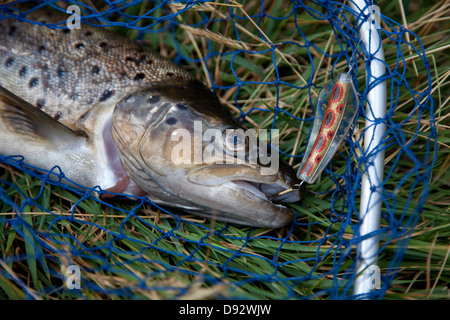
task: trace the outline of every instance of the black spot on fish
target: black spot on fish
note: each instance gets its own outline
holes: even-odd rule
[[[45,100],[43,99],[38,99],[36,102],[36,106],[38,109],[42,109],[45,105]]]
[[[56,120],[59,120],[60,119],[62,114],[61,113],[59,110],[54,116],[55,121]]]
[[[160,101],[160,97],[157,95],[153,95],[155,96],[151,96],[148,98],[148,102],[151,104],[155,104],[159,102]]]
[[[39,81],[39,79],[35,77],[33,77],[29,82],[29,87],[32,88],[38,85]]]
[[[99,44],[100,48],[104,49],[102,50],[107,50],[108,46],[109,45],[105,42],[100,42]]]
[[[10,36],[14,36],[14,35],[16,32],[16,27],[14,26],[10,26],[9,28],[8,35]]]
[[[174,77],[175,75],[175,74],[171,72],[167,72],[169,73],[166,73],[166,76],[170,77]]]
[[[110,90],[106,90],[106,92],[105,90],[99,100],[101,102],[106,100],[113,95],[114,91]]]
[[[151,60],[148,60],[147,62],[147,57],[146,55],[142,55],[136,60],[136,64],[139,66],[141,63],[146,62],[149,64],[151,64]]]
[[[167,119],[166,122],[167,124],[172,125],[174,125],[179,121],[175,118],[171,117]]]
[[[92,72],[94,74],[98,74],[100,72],[100,68],[96,65],[94,67],[93,65]]]
[[[62,33],[67,34],[69,34],[71,31],[71,29],[65,28],[67,29],[62,29]]]
[[[57,71],[57,75],[60,79],[61,78],[64,76],[65,72],[65,70],[64,66],[58,66]]]
[[[186,110],[187,108],[185,104],[179,103],[176,105],[179,110]]]
[[[87,31],[86,33],[85,31],[85,35],[88,37],[92,35],[92,32],[91,31]]]
[[[27,68],[28,67],[24,66],[19,70],[19,76],[21,77],[25,77],[27,73]]]
[[[5,63],[5,67],[9,68],[10,67],[12,66],[14,62],[14,58],[10,57],[11,58],[6,59]]]
[[[145,74],[143,73],[137,73],[134,78],[135,81],[137,81],[141,80],[145,78]]]
[[[125,61],[128,62],[135,62],[135,59],[132,57],[126,57]]]
[[[45,46],[41,45],[43,46],[39,46],[38,50],[41,55],[46,49]]]
[[[84,44],[81,42],[79,42],[75,44],[75,48],[77,49],[81,49],[84,48]]]

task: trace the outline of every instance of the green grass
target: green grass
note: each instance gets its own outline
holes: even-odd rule
[[[306,296],[333,286],[333,276],[326,274],[337,265],[334,259],[344,257],[338,252],[328,253],[320,263],[313,258],[336,248],[334,236],[322,242],[323,238],[344,229],[343,239],[352,239],[356,216],[350,222],[337,217],[344,205],[342,196],[333,203],[334,181],[323,174],[318,182],[308,187],[309,192],[300,206],[293,205],[299,212],[299,224],[291,234],[289,229],[267,230],[231,225],[220,234],[214,236],[209,230],[224,230],[225,223],[183,215],[187,222],[180,223],[170,215],[133,201],[110,201],[116,208],[80,196],[63,188],[46,184],[34,205],[24,206],[21,217],[32,229],[21,225],[16,228],[6,220],[13,217],[13,208],[0,201],[0,299],[22,299],[26,297],[49,299],[65,299],[80,298],[79,294],[66,289],[62,276],[70,263],[81,266],[84,283],[81,297],[88,299],[120,299],[124,287],[134,298],[165,299],[180,294],[188,298],[242,297],[254,299],[275,299],[291,295]],[[419,35],[427,53],[431,71],[438,137],[438,150],[431,149],[430,158],[436,153],[436,160],[429,183],[429,195],[391,285],[383,299],[448,299],[450,218],[449,169],[450,158],[449,109],[449,48],[448,7],[423,1],[402,1],[409,29]],[[236,39],[231,21],[208,24],[208,30],[181,28],[175,32],[181,54],[195,60],[212,51],[227,53],[240,48],[262,50],[268,47],[250,20],[235,20],[242,41]],[[397,160],[385,189],[396,193],[394,215],[398,219],[404,214],[404,221],[412,217],[424,185],[419,183],[414,190],[416,175],[408,177],[398,189],[398,185],[413,166],[408,156],[398,153],[400,148],[396,145],[386,151],[386,175]],[[306,49],[288,44],[278,48],[276,59],[281,80],[301,87],[313,71]],[[237,77],[243,81],[273,81],[275,72],[271,52],[256,55],[240,52],[232,62]],[[36,197],[41,191],[41,181],[9,166],[1,165],[0,179],[11,182],[21,191],[3,183],[2,187],[15,204],[24,204],[25,197]],[[309,126],[279,113],[276,124],[281,131],[281,149],[288,154],[300,154],[305,147]],[[312,19],[305,11],[300,11],[300,26],[306,37],[324,51],[335,53],[340,51],[328,23]],[[274,108],[276,99],[275,86],[248,83],[242,86],[237,100],[244,113],[255,107]],[[299,91],[288,86],[279,85],[280,107],[298,117],[305,118],[311,115],[308,90]],[[304,39],[300,38],[291,17],[280,21],[265,19],[260,30],[274,43],[287,40],[304,44]],[[407,121],[400,127],[407,140],[413,138],[417,125],[417,113],[407,120],[414,104],[408,92],[404,90],[399,93],[399,103],[393,119],[396,123]],[[405,78],[416,91],[424,90],[426,83],[425,68],[409,47],[401,46],[407,60]],[[231,55],[209,58],[207,69],[216,84],[226,86],[234,85],[236,80],[230,69]],[[175,42],[170,32],[144,34],[143,43],[170,58],[176,58]],[[311,50],[316,84],[322,85],[329,81],[333,60],[325,58],[316,50]],[[385,247],[379,261],[382,272],[388,272],[392,258],[403,244],[402,239],[386,237],[381,244]],[[425,160],[426,152],[424,146],[431,129],[425,114],[419,127],[419,136],[410,148],[418,159]],[[198,22],[201,17],[198,9],[207,10],[216,18],[227,15],[227,7],[217,5],[193,8],[179,17],[186,23]],[[252,112],[246,119],[249,126],[271,128],[272,114],[262,112]],[[402,22],[402,10],[396,1],[380,1],[381,11],[395,21]],[[285,16],[290,10],[283,0],[266,3],[266,12],[275,16]],[[344,144],[333,161],[333,171],[339,174],[344,174],[348,149]],[[235,88],[217,91],[223,103],[236,115]],[[396,66],[397,43],[385,41],[386,63],[391,67]],[[242,16],[258,13],[260,1],[247,1],[243,9],[234,8],[234,13]],[[201,80],[205,81],[205,66],[200,63],[181,62]],[[351,260],[345,257],[336,271],[341,280]],[[128,9],[128,14],[139,14],[149,8],[149,3]],[[119,28],[112,29],[131,38],[136,37],[136,31]],[[356,143],[365,123],[361,117],[353,137]],[[254,277],[271,275],[274,281],[246,281]],[[359,86],[364,85],[364,64],[360,61]],[[302,159],[287,159],[296,169]],[[337,63],[337,71],[346,71],[346,63]],[[101,1],[94,1],[99,11],[103,10]],[[183,7],[166,7],[171,13]],[[222,280],[218,282],[206,281],[209,277]],[[388,220],[382,219],[382,226],[388,226]],[[308,275],[307,281],[295,281]],[[73,219],[69,219],[74,204]],[[337,218],[333,224],[330,217]]]

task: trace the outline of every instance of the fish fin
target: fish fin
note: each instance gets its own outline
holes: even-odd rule
[[[103,139],[93,140],[85,131],[75,132],[68,127],[60,123],[42,111],[0,86],[0,156],[21,156],[37,170],[52,171],[57,165],[64,174],[67,183],[76,187],[83,186],[90,188],[100,185],[103,190],[110,190],[119,192],[127,187],[127,177],[123,172],[111,166],[103,145]],[[62,179],[59,175],[51,173],[49,176],[53,179]]]
[[[4,88],[0,86],[0,118],[7,130],[31,140],[36,140],[43,139],[48,141],[55,145],[78,143],[81,136],[57,121],[45,113],[19,97]]]

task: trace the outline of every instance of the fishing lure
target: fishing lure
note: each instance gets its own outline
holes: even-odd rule
[[[297,173],[297,177],[302,181],[289,189],[282,191],[273,198],[285,197],[292,192],[301,192],[301,188],[304,182],[311,184],[315,182],[334,155],[347,134],[356,115],[359,102],[359,99],[351,77],[348,73],[340,73],[337,78],[328,84],[320,91],[316,108],[314,121],[309,140],[306,149],[304,157]]]
[[[353,84],[351,76],[345,73],[340,73],[336,79],[325,86],[319,94],[314,121],[312,129],[303,160],[296,176],[301,180],[310,184],[314,183],[334,155],[347,134],[356,115],[359,102],[358,96]]]

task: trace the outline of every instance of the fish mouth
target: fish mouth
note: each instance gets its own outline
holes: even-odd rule
[[[215,214],[218,220],[241,224],[267,228],[279,228],[291,222],[295,215],[295,211],[287,207],[284,203],[300,201],[304,190],[295,188],[299,182],[290,167],[271,174],[261,174],[261,168],[257,166],[233,165],[211,165],[195,169],[188,174],[188,180],[192,183],[216,189],[215,195],[218,205],[210,205],[216,208]],[[212,217],[207,212],[202,215]]]
[[[189,181],[196,184],[211,186],[218,185],[225,183],[233,183],[242,188],[254,194],[262,199],[277,202],[295,202],[300,200],[300,194],[294,192],[290,192],[285,194],[282,192],[298,184],[297,178],[290,172],[280,171],[262,174],[261,166],[251,166],[239,164],[217,164],[215,165],[209,165],[192,170],[187,177]]]

